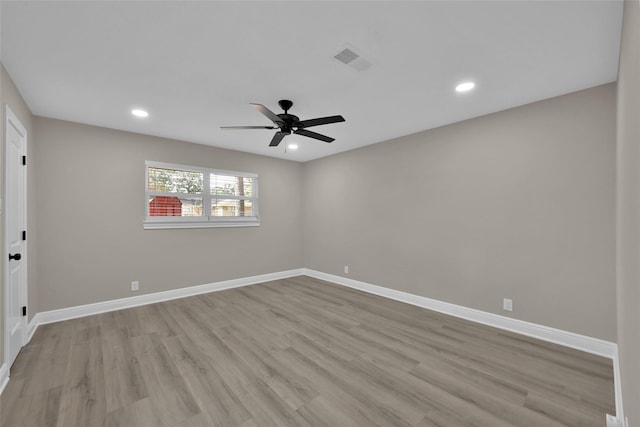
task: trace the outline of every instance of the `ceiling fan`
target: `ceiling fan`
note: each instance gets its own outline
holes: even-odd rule
[[[271,120],[275,126],[222,126],[221,129],[278,129],[268,146],[278,146],[284,137],[292,133],[323,141],[329,143],[336,139],[305,129],[310,127],[346,121],[341,115],[330,116],[306,120],[300,120],[296,115],[288,114],[288,110],[293,106],[293,102],[289,100],[281,100],[277,102],[285,112],[277,115],[262,104],[251,103],[250,105]]]

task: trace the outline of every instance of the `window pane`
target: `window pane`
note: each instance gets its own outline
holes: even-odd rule
[[[148,167],[148,191],[153,192],[166,192],[177,193],[198,194],[202,193],[203,183],[203,173],[194,171]]]
[[[211,194],[216,195],[250,196],[253,196],[253,178],[249,177],[245,177],[224,175],[219,175],[211,174],[210,181]]]
[[[203,206],[201,198],[172,197],[168,196],[155,196],[149,198],[149,216],[170,216],[195,217],[203,215]]]
[[[212,199],[211,216],[253,216],[252,211],[252,202],[249,200],[240,200],[218,199]]]

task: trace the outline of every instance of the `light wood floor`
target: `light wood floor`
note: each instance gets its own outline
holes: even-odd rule
[[[12,368],[10,382],[0,400],[2,426],[98,427],[103,426],[160,427],[231,426],[254,427],[279,426],[414,426],[419,427],[500,426],[605,426],[605,413],[614,414],[614,392],[611,361],[605,359],[505,332],[305,277],[299,277],[41,326],[28,346],[23,349]]]

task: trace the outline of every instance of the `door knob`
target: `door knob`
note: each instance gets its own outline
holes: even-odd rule
[[[15,253],[17,254],[9,254],[9,260],[14,260],[19,261],[21,258],[21,254],[19,253]]]

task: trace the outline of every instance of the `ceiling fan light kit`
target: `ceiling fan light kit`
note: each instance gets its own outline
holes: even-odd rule
[[[287,113],[293,105],[292,101],[283,99],[278,102],[279,106],[285,112],[280,114],[274,113],[262,104],[252,103],[250,105],[271,120],[275,126],[224,126],[220,129],[279,129],[274,135],[269,145],[274,147],[279,145],[285,136],[292,134],[297,134],[329,143],[333,142],[336,139],[306,129],[306,128],[316,126],[341,122],[346,120],[340,115],[330,116],[306,120],[300,120],[297,116]]]

